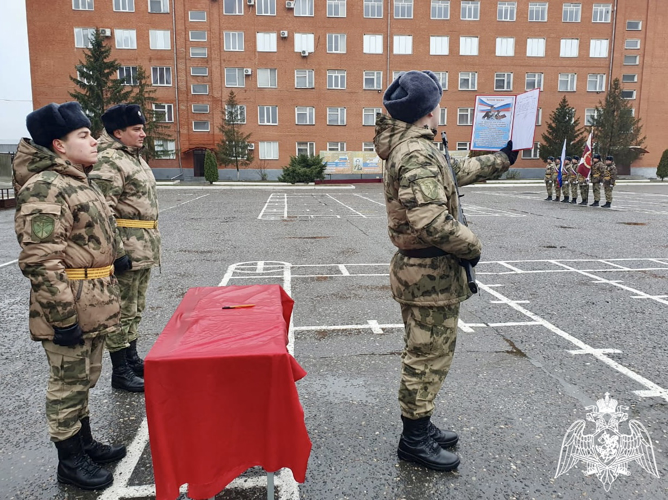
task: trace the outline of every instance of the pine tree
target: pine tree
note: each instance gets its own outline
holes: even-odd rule
[[[580,127],[580,119],[575,117],[575,111],[569,104],[566,97],[564,96],[556,109],[551,113],[546,133],[542,134],[542,142],[540,145],[540,158],[545,161],[549,156],[560,157],[561,155],[564,141],[566,138],[566,154],[570,156],[575,155],[581,156],[584,150],[586,139],[584,128]]]
[[[77,77],[70,76],[70,80],[80,89],[68,94],[79,102],[83,110],[89,117],[91,121],[91,131],[94,137],[99,137],[103,129],[101,116],[107,108],[115,104],[126,102],[132,94],[132,89],[126,86],[123,81],[117,79],[117,72],[120,66],[115,59],[110,60],[111,48],[105,44],[105,39],[96,28],[90,41],[91,46],[84,51],[84,62],[80,61],[76,67]]]
[[[595,107],[595,113],[592,123],[594,130],[594,150],[603,156],[612,155],[617,165],[630,166],[642,153],[632,147],[642,148],[645,141],[639,119],[635,118],[629,102],[623,98],[619,79],[614,79],[611,88],[607,93],[604,101]]]
[[[668,149],[663,151],[663,153],[659,163],[657,169],[656,175],[663,181],[668,175]]]
[[[207,181],[211,184],[218,181],[219,179],[218,167],[215,156],[213,152],[208,149],[205,154],[204,167],[204,176]]]
[[[253,160],[253,156],[252,151],[248,149],[248,144],[251,134],[244,134],[241,129],[242,125],[245,121],[245,109],[238,105],[235,93],[231,91],[226,102],[225,108],[222,112],[223,118],[222,124],[218,127],[223,136],[222,139],[217,145],[217,155],[219,163],[225,166],[234,165],[237,171],[237,181],[240,175],[239,170],[240,166],[248,166]]]

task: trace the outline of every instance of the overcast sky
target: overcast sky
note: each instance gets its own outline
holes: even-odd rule
[[[2,0],[0,20],[0,143],[17,143],[20,138],[28,135],[25,126],[25,116],[32,111],[32,97],[25,6],[25,0]]]

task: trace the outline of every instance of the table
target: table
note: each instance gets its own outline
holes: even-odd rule
[[[303,483],[311,447],[295,383],[307,374],[287,351],[288,331],[294,302],[279,285],[241,286],[191,288],[186,294],[145,360],[145,389],[147,417],[156,488],[156,500],[173,500],[179,497],[179,486],[188,482],[188,496],[195,499],[210,498],[220,492],[235,478],[250,467],[260,466],[271,473],[288,466],[297,481]],[[222,309],[223,305],[255,304],[253,308]]]

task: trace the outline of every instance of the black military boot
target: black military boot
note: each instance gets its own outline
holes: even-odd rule
[[[550,195],[549,194],[545,200],[546,201],[550,201],[552,200],[552,196]]]
[[[126,456],[126,448],[122,445],[109,445],[98,442],[93,438],[90,425],[89,417],[86,417],[81,420],[81,431],[80,431],[83,448],[86,454],[96,463],[101,464],[115,462]]]
[[[555,202],[559,202],[560,201],[560,197],[556,197],[552,200]]]
[[[55,442],[58,453],[58,457],[59,461],[57,471],[57,478],[59,482],[66,484],[70,484],[85,490],[93,490],[104,489],[113,483],[113,477],[112,473],[94,463],[85,452],[83,446],[81,438],[81,430],[77,434],[63,441]]]
[[[403,429],[398,448],[398,455],[399,459],[420,464],[430,469],[441,471],[451,471],[456,469],[460,462],[459,457],[455,454],[444,450],[431,436],[429,427],[430,421],[430,417],[425,417],[413,420],[402,416],[403,425]]]
[[[137,352],[136,345],[138,340],[134,340],[130,342],[130,347],[126,349],[126,354],[127,362],[129,366],[136,375],[143,378],[144,374],[144,361],[140,357]]]
[[[564,203],[569,203],[569,197],[565,196],[563,200],[561,201]]]
[[[605,204],[600,207],[602,208],[611,208],[611,202],[606,202]]]
[[[455,432],[451,431],[444,431],[435,426],[430,420],[428,428],[430,436],[443,448],[452,447],[456,445],[458,441],[458,436]]]
[[[572,198],[571,200],[571,204],[577,204],[577,198]]]
[[[112,374],[112,387],[118,389],[125,390],[131,392],[144,392],[144,380],[141,378],[136,376],[128,364],[127,359],[127,349],[123,349],[118,351],[110,353],[113,367]]]
[[[599,205],[599,201],[594,201],[590,206],[594,207],[598,207]]]
[[[588,202],[588,201],[584,199],[578,204],[580,205],[587,206]]]

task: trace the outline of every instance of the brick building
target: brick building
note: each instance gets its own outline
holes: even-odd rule
[[[668,147],[662,121],[668,110],[664,87],[668,76],[668,44],[659,27],[668,24],[668,3],[654,0],[565,1],[419,0],[26,0],[34,107],[69,100],[70,80],[93,28],[104,29],[114,57],[122,66],[119,76],[131,82],[139,64],[149,73],[174,139],[161,146],[174,152],[171,159],[152,160],[157,177],[203,175],[203,151],[214,148],[221,136],[218,130],[229,91],[234,91],[247,119],[243,131],[251,134],[256,162],[248,168],[279,169],[288,163],[290,155],[331,150],[363,151],[372,148],[374,113],[382,107],[382,92],[397,72],[412,69],[431,69],[439,74],[444,87],[441,122],[447,129],[452,149],[466,150],[471,136],[471,112],[475,94],[518,93],[537,87],[542,88],[535,140],[539,141],[550,113],[565,94],[584,124],[614,78],[619,78],[636,114],[642,121],[649,151],[634,164],[631,172],[652,176],[664,148]],[[525,151],[516,166],[537,174],[544,167],[535,150]]]

